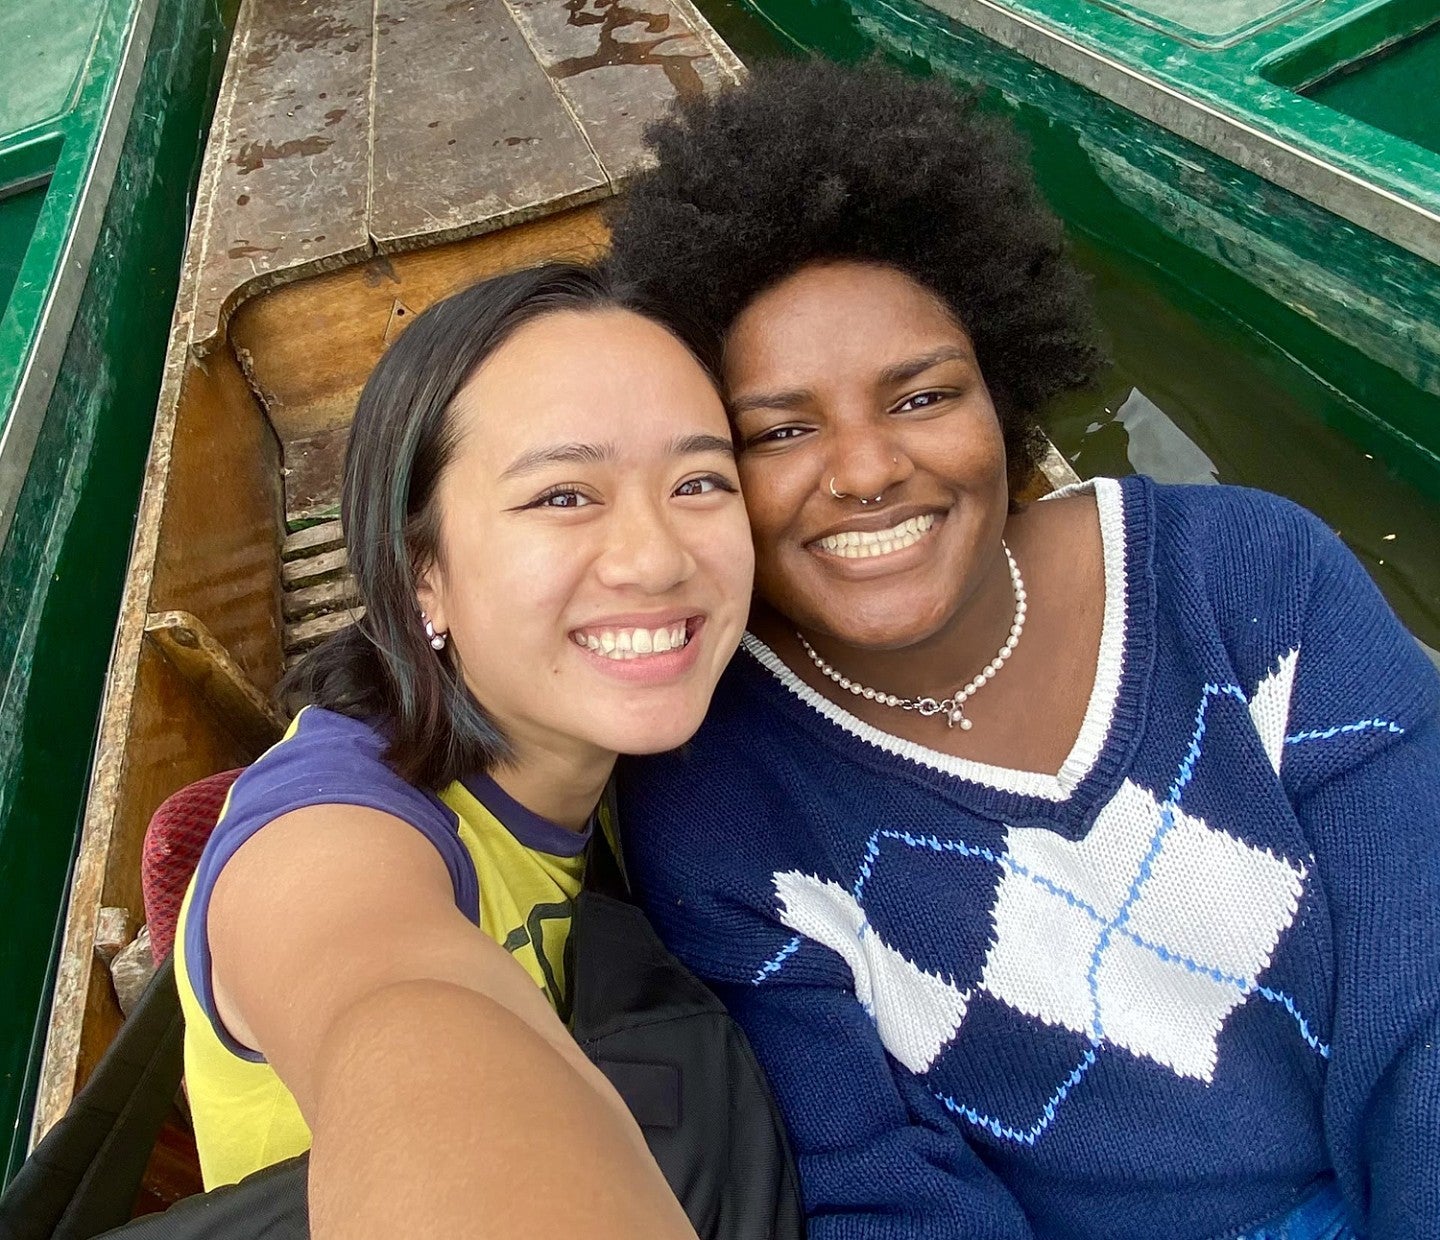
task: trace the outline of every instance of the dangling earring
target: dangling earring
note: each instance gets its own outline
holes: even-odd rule
[[[427,614],[422,609],[421,616],[425,633],[433,650],[440,651],[444,649],[448,640],[448,636],[445,632],[437,631]]]

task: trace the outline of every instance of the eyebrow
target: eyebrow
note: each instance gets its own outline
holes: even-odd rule
[[[973,362],[973,355],[970,351],[953,345],[940,347],[922,355],[895,364],[881,371],[879,377],[880,385],[887,386],[905,382],[944,362],[950,361]]]
[[[887,367],[877,375],[878,385],[887,387],[905,382],[944,362],[959,361],[973,364],[973,353],[954,345],[946,345]],[[814,398],[810,389],[798,388],[757,393],[730,400],[728,408],[732,418],[755,409],[792,409]]]
[[[614,443],[596,444],[571,442],[531,449],[521,453],[501,474],[502,479],[516,478],[555,464],[596,464],[613,459],[616,454]]]
[[[733,459],[735,455],[734,443],[728,438],[706,433],[697,433],[675,437],[671,444],[669,453],[673,456],[716,453],[722,454]]]
[[[573,442],[545,446],[523,452],[503,471],[501,478],[506,480],[523,476],[553,465],[574,464],[596,464],[614,459],[617,453],[614,443],[597,444]],[[730,439],[711,434],[698,433],[678,436],[672,440],[668,450],[671,456],[717,453],[734,458],[734,448]]]

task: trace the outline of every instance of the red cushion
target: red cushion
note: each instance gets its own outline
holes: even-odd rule
[[[153,815],[146,832],[141,865],[142,890],[152,952],[156,961],[162,961],[172,948],[181,905],[187,887],[222,810],[231,787],[244,768],[214,774],[182,788],[165,800]]]

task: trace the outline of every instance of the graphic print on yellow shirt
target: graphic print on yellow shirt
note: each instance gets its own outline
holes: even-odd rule
[[[436,796],[407,784],[383,762],[384,738],[367,724],[314,706],[301,710],[283,739],[237,779],[185,897],[176,938],[176,976],[185,1018],[185,1077],[206,1189],[226,1184],[309,1149],[312,1137],[292,1095],[260,1054],[235,1042],[215,1015],[206,924],[209,898],[222,868],[248,838],[283,814],[314,804],[346,804],[378,809],[414,826],[437,848],[450,873],[457,907],[520,963],[564,1019],[570,1006],[566,960],[573,902],[580,890],[590,829],[575,833],[530,813],[484,775],[457,781]]]

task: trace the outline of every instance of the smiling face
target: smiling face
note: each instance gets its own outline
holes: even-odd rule
[[[900,649],[933,637],[954,621],[986,577],[1003,570],[999,543],[1009,507],[1002,433],[968,336],[935,295],[893,268],[846,261],[808,266],[760,295],[737,317],[726,343],[725,378],[741,450],[740,467],[756,549],[756,586],[766,602],[800,629],[865,649]]]
[[[441,557],[423,576],[418,600],[438,629],[447,631],[469,688],[507,735],[520,763],[540,752],[562,758],[662,751],[684,742],[700,724],[719,676],[738,643],[749,601],[753,560],[724,408],[705,372],[677,340],[657,324],[626,310],[554,312],[520,327],[473,375],[456,400],[458,447],[438,487]]]

